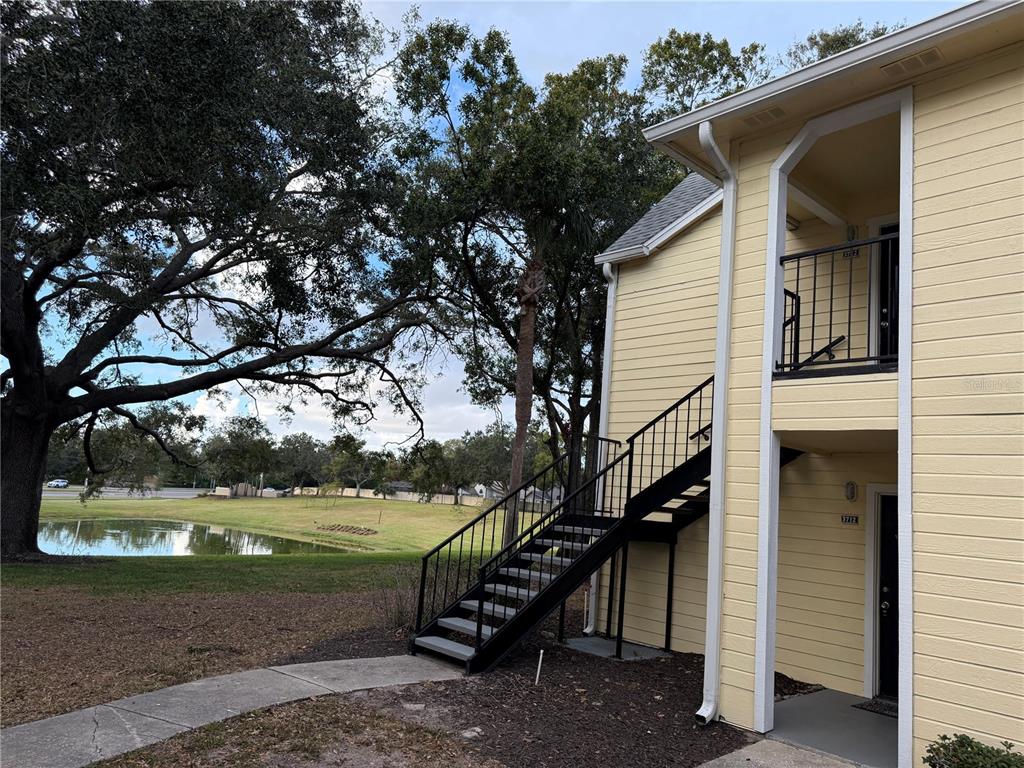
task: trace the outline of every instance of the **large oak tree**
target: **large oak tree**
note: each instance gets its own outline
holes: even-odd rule
[[[424,330],[433,293],[429,260],[396,248],[391,213],[405,197],[390,151],[399,125],[385,107],[377,74],[386,40],[352,2],[295,4],[254,2],[156,3],[14,2],[4,4],[0,253],[2,257],[2,556],[9,558],[35,552],[41,489],[49,437],[61,424],[80,429],[88,446],[91,429],[101,418],[119,417],[160,444],[162,437],[137,406],[236,382],[253,394],[264,388],[323,399],[343,414],[373,409],[369,389],[416,410],[402,379],[400,351]]]

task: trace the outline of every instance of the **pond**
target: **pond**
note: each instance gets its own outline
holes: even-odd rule
[[[208,525],[169,521],[134,519],[92,519],[88,520],[41,522],[39,534],[39,547],[48,554],[94,556],[173,556],[196,555],[263,555],[327,553],[344,551],[336,548],[269,535]]]

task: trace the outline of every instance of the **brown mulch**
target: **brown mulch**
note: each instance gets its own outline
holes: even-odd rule
[[[788,698],[824,690],[823,686],[816,684],[805,683],[778,672],[775,672],[775,700],[778,701]]]
[[[309,654],[322,658],[321,643],[335,637],[334,658],[383,655],[403,651],[406,642],[372,627],[376,617],[374,593],[313,594],[292,593],[262,594],[211,594],[189,593],[142,595],[101,595],[69,588],[4,588],[0,609],[0,652],[3,684],[0,688],[0,719],[5,727],[200,678],[258,667]]]
[[[322,531],[348,533],[353,535],[368,536],[377,535],[378,531],[374,529],[346,524],[336,524],[324,525],[318,524],[315,530]]]
[[[694,715],[702,700],[702,656],[680,653],[667,658],[622,662],[585,655],[560,646],[546,646],[540,685],[534,686],[537,652],[523,652],[491,673],[451,682],[370,691],[363,700],[391,715],[463,735],[467,749],[482,759],[494,759],[508,766],[533,766],[549,768],[575,768],[579,766],[695,766],[751,743],[752,735],[722,723],[702,727],[695,724]],[[422,703],[423,709],[408,709]]]

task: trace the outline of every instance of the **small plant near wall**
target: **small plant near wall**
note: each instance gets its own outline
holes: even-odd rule
[[[923,763],[932,768],[1024,768],[1024,754],[1014,751],[1014,745],[1009,742],[1003,742],[1001,747],[995,747],[984,744],[967,735],[955,734],[951,737],[943,735],[927,746]]]

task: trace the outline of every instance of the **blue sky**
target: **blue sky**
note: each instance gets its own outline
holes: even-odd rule
[[[521,69],[532,84],[539,84],[547,72],[568,72],[580,59],[612,53],[624,53],[630,58],[632,78],[637,79],[643,50],[671,28],[688,31],[710,32],[716,37],[726,37],[735,48],[756,41],[765,44],[771,54],[780,53],[812,31],[862,19],[867,25],[875,21],[916,23],[959,6],[964,2],[559,2],[488,2],[428,2],[415,3],[401,2],[365,2],[364,7],[388,26],[396,26],[413,5],[418,5],[423,19],[446,18],[460,20],[478,33],[494,27],[508,33]]]
[[[612,53],[626,54],[630,61],[630,77],[636,82],[644,49],[674,26],[681,31],[711,32],[714,36],[727,38],[735,48],[756,41],[766,44],[770,56],[779,54],[812,31],[854,21],[913,24],[963,4],[958,2],[488,2],[480,0],[469,3],[445,2],[418,2],[422,19],[457,18],[479,34],[494,26],[508,33],[523,74],[532,84],[539,85],[547,72],[566,72],[582,59]],[[428,435],[442,440],[459,435],[467,429],[481,429],[494,419],[494,412],[473,406],[461,389],[462,368],[456,359],[438,359],[432,364],[436,374],[424,393],[424,415]],[[317,405],[298,409],[290,424],[281,424],[272,401],[258,403],[258,410],[274,432],[305,431],[327,438],[333,430],[329,414]],[[404,418],[387,414],[383,408],[366,439],[372,446],[403,439],[411,430]],[[236,390],[231,390],[223,410],[201,395],[187,398],[215,420],[254,409],[253,404]],[[386,25],[397,28],[413,4],[405,2],[366,2],[365,8]],[[512,420],[511,400],[501,408],[503,419]]]

